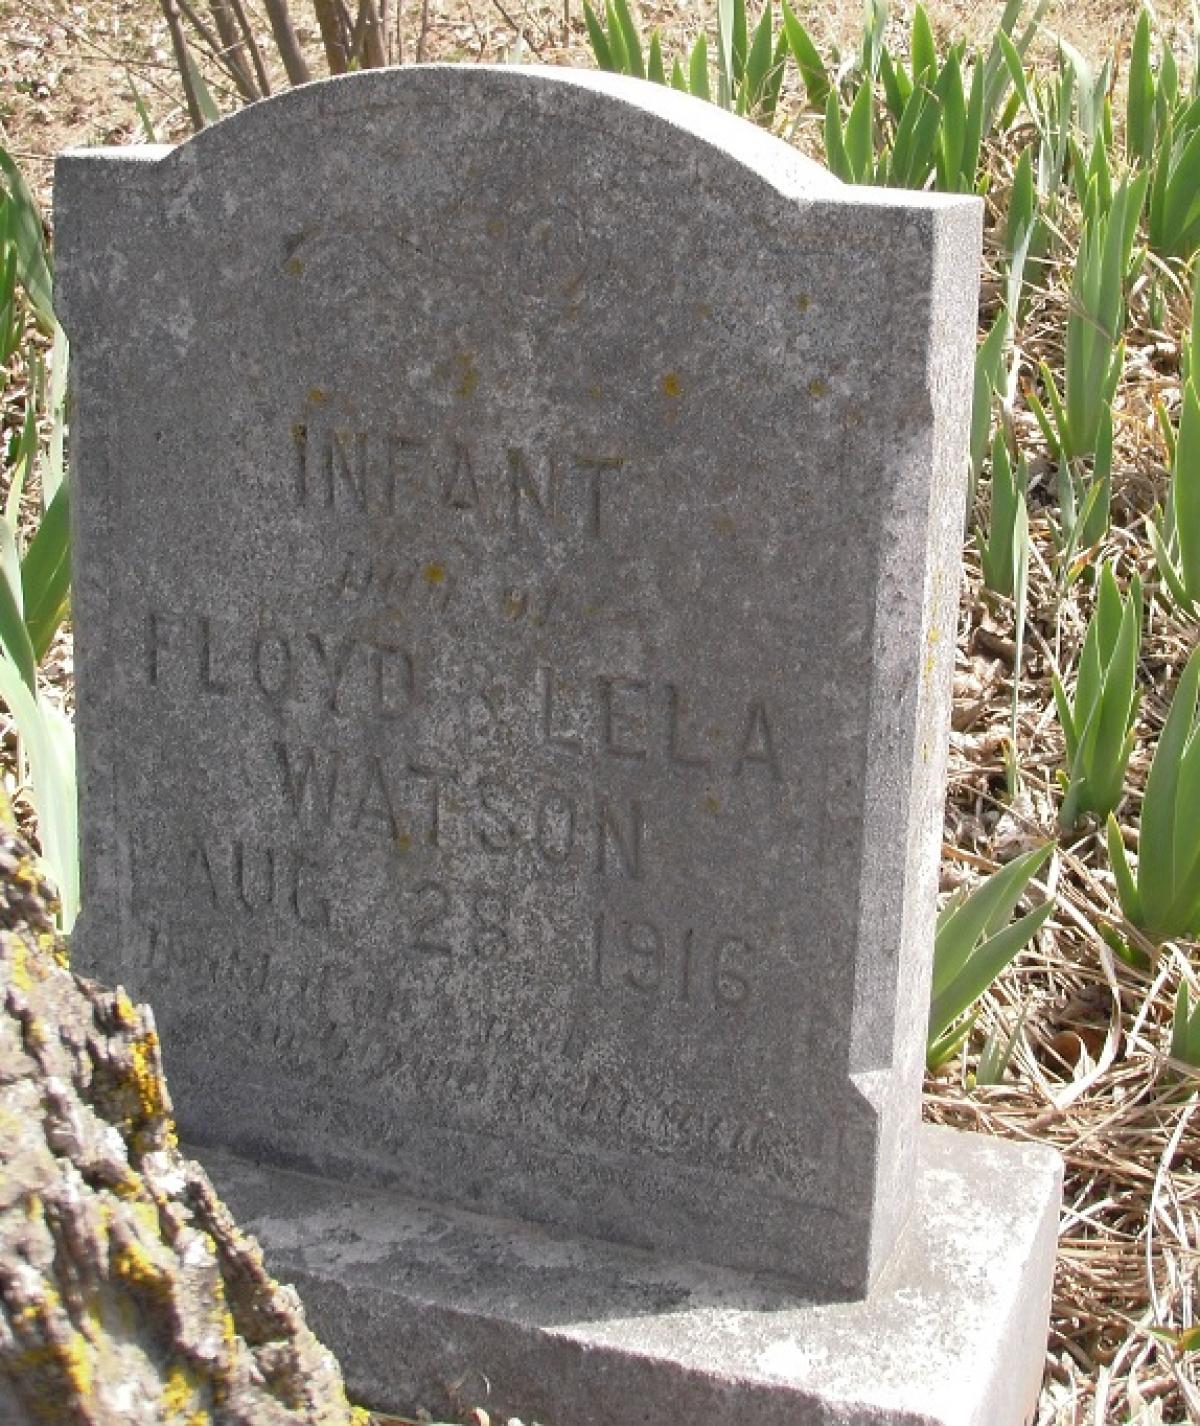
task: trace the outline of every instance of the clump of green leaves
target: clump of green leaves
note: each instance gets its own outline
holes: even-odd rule
[[[1054,851],[1051,843],[1019,857],[996,872],[970,894],[953,896],[938,916],[927,1042],[927,1065],[932,1069],[948,1061],[962,1045],[974,1024],[974,1016],[966,1013],[1045,923],[1054,908],[1050,900],[1010,923],[1010,918],[1026,889]]]
[[[1190,92],[1182,89],[1177,62],[1169,45],[1163,45],[1156,76],[1151,53],[1151,27],[1149,11],[1143,7],[1136,27],[1129,63],[1126,118],[1126,149],[1129,159],[1151,175],[1147,221],[1149,245],[1158,256],[1189,260],[1200,246],[1200,100],[1194,75]]]
[[[21,288],[38,326],[45,335],[53,335],[56,327],[52,298],[52,284],[49,254],[42,221],[35,199],[17,165],[5,148],[0,144],[0,251],[10,274],[0,295],[0,306],[11,312],[18,300],[17,289]]]
[[[1089,187],[1082,234],[1073,277],[1066,338],[1064,386],[1062,391],[1046,363],[1040,365],[1045,404],[1031,391],[1029,400],[1050,448],[1060,459],[1077,460],[1095,456],[1105,412],[1110,409],[1124,360],[1125,287],[1131,272],[1133,246],[1144,201],[1147,178],[1145,174],[1124,179],[1106,205],[1096,180]]]
[[[1021,587],[1028,559],[1029,529],[1026,495],[1028,477],[1024,456],[1020,457],[1014,467],[1002,434],[998,431],[992,441],[990,517],[986,529],[981,525],[977,533],[984,582],[987,589],[1004,597],[1013,598]]]
[[[1125,143],[1129,161],[1149,165],[1154,161],[1159,131],[1165,118],[1173,107],[1178,95],[1178,72],[1173,55],[1168,46],[1163,55],[1164,67],[1161,80],[1156,79],[1151,56],[1151,27],[1150,12],[1143,6],[1136,25],[1128,69]]]
[[[973,509],[977,485],[988,450],[988,444],[994,398],[1001,389],[1004,378],[1004,357],[1010,331],[1009,311],[1002,309],[996,317],[986,336],[977,348],[975,356],[970,431],[970,483],[968,510]]]
[[[887,0],[867,0],[860,55],[832,73],[787,0],[781,0],[781,25],[777,34],[771,0],[751,28],[744,0],[718,0],[715,88],[709,71],[710,39],[701,32],[688,56],[675,58],[668,69],[657,30],[646,48],[627,0],[604,0],[603,14],[585,0],[584,16],[593,53],[600,68],[664,83],[770,126],[775,122],[787,62],[794,59],[810,105],[824,113],[825,162],[836,175],[851,182],[969,192],[977,187],[981,149],[1010,93],[1007,52],[1015,56],[1018,67],[1035,33],[1046,0],[1020,33],[1016,29],[1025,0],[1007,0],[995,39],[986,54],[969,54],[963,42],[951,47],[941,61],[925,9],[918,3],[913,17],[909,67],[886,45]]]
[[[1123,795],[1125,775],[1134,741],[1134,721],[1137,709],[1136,670],[1140,646],[1143,607],[1140,581],[1135,574],[1127,598],[1121,595],[1111,565],[1105,564],[1100,571],[1096,607],[1086,632],[1072,699],[1068,697],[1060,678],[1053,676],[1053,694],[1066,745],[1065,793],[1058,818],[1063,831],[1071,831],[1086,812],[1103,819],[1115,810]]]
[[[1160,421],[1171,461],[1171,477],[1165,511],[1150,527],[1150,537],[1165,594],[1183,614],[1194,617],[1200,604],[1200,405],[1196,383],[1200,378],[1200,278],[1194,285],[1190,333],[1181,353],[1184,373],[1182,410],[1177,434],[1160,410]]]
[[[1200,403],[1194,383],[1189,379],[1183,387],[1183,406],[1178,434],[1174,444],[1170,486],[1165,510],[1161,518],[1151,525],[1151,538],[1157,566],[1167,595],[1184,614],[1195,615],[1200,597]]]
[[[878,43],[869,48],[876,68],[865,68],[844,123],[837,94],[831,91],[826,102],[825,139],[827,161],[835,173],[847,180],[921,189],[935,174],[938,189],[973,192],[985,122],[987,66],[978,61],[973,65],[969,87],[964,82],[966,44],[953,45],[940,65],[925,7],[916,5],[910,47],[911,71],[886,48],[880,29]],[[877,75],[885,94],[885,115],[891,126],[890,140],[876,141],[874,87]]]
[[[715,94],[710,81],[708,40],[703,31],[697,38],[685,65],[677,56],[668,77],[658,30],[654,31],[646,50],[627,0],[606,0],[603,22],[588,0],[584,0],[584,16],[592,49],[600,68],[671,86],[769,126],[773,125],[788,52],[795,49],[794,33],[798,32],[804,53],[803,75],[810,87],[827,87],[820,58],[806,33],[784,5],[784,26],[776,36],[772,4],[768,1],[751,35],[744,0],[718,0],[717,79]]]
[[[1170,1053],[1171,1059],[1200,1070],[1200,1001],[1191,1006],[1186,980],[1181,980],[1177,993],[1173,1014]]]
[[[1024,47],[1002,33],[996,38],[1017,98],[1029,114],[1038,137],[1036,169],[1037,192],[1050,199],[1062,183],[1073,160],[1077,133],[1082,136],[1086,153],[1091,154],[1096,137],[1111,127],[1104,96],[1108,81],[1108,65],[1097,76],[1082,55],[1060,39],[1057,71],[1046,79],[1036,80],[1024,70],[1025,48],[1028,44],[1028,30]],[[1035,32],[1048,5],[1040,5],[1029,23]]]
[[[995,1086],[1002,1083],[1022,1034],[1029,1006],[1023,1006],[1012,1029],[1007,1033],[998,1027],[991,1030],[980,1053],[974,1079],[975,1085],[981,1087]]]
[[[1095,451],[1089,470],[1087,463],[1060,459],[1057,470],[1059,513],[1056,529],[1060,584],[1063,588],[1072,583],[1086,563],[1086,552],[1102,543],[1109,529],[1112,495],[1113,423],[1111,406],[1106,405],[1102,410]]]
[[[1122,910],[1129,921],[1155,942],[1200,933],[1200,741],[1196,699],[1200,688],[1200,652],[1197,648],[1184,668],[1155,750],[1144,793],[1136,875],[1131,870],[1119,826],[1111,813],[1107,823],[1108,850]]]
[[[23,330],[22,307],[27,304],[38,326],[55,335],[49,381],[34,350],[25,355],[30,378],[23,422],[3,453],[9,474],[7,502],[0,518],[0,694],[15,722],[20,743],[19,762],[27,775],[37,816],[43,858],[59,892],[63,930],[69,930],[77,910],[79,881],[73,729],[66,717],[42,695],[37,671],[65,615],[69,588],[69,496],[62,465],[67,341],[54,318],[49,253],[36,203],[9,155],[0,147],[0,332],[3,336],[2,382]],[[42,516],[33,537],[23,544],[19,515],[26,483],[36,467],[41,479]],[[38,439],[39,410],[50,416],[51,437],[44,454]]]
[[[926,9],[919,3],[914,9],[909,50],[911,69],[889,50],[884,38],[886,6],[869,4],[860,69],[844,116],[839,92],[832,89],[826,100],[824,134],[827,164],[846,181],[921,189],[931,184],[944,192],[974,192],[978,184],[980,153],[1010,93],[1011,81],[1006,67],[1005,46],[1017,57],[1018,67],[1034,35],[1044,4],[1020,34],[1015,33],[1024,0],[1009,0],[1000,18],[996,36],[986,54],[969,55],[964,42],[951,46],[940,63]],[[876,86],[883,88],[884,105],[881,112],[876,102]]]
[[[1005,306],[1015,324],[1023,315],[1029,299],[1026,277],[1027,267],[1041,267],[1049,244],[1049,232],[1034,179],[1030,151],[1027,147],[1021,154],[1016,166],[1009,198],[1005,235],[1006,285]]]

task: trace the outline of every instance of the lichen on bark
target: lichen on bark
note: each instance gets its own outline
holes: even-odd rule
[[[157,1426],[364,1426],[367,1414],[349,1406],[337,1362],[308,1329],[296,1292],[271,1280],[256,1242],[239,1230],[202,1169],[179,1152],[152,1011],[69,971],[65,945],[55,931],[53,895],[5,806],[0,806],[0,1306],[0,1421]]]

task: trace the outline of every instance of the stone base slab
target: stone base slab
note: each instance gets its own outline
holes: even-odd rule
[[[921,1129],[917,1208],[891,1263],[867,1301],[817,1304],[797,1299],[778,1283],[398,1198],[395,1194],[257,1166],[218,1150],[198,1153],[241,1225],[259,1237],[271,1272],[298,1287],[315,1331],[339,1355],[352,1395],[378,1409],[454,1416],[477,1404],[502,1420],[510,1414],[551,1426],[668,1426],[691,1421],[747,1426],[1019,1426],[1032,1418],[1042,1375],[1061,1188],[1061,1161],[1050,1149],[928,1126]]]

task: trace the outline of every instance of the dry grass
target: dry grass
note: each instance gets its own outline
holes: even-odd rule
[[[987,998],[967,1055],[927,1086],[927,1117],[980,1131],[1053,1143],[1067,1160],[1067,1183],[1047,1374],[1039,1421],[1067,1426],[1087,1423],[1200,1421],[1200,1375],[1191,1356],[1169,1340],[1197,1324],[1196,1269],[1200,1245],[1200,1128],[1193,1081],[1168,1062],[1171,1013],[1179,978],[1195,977],[1194,946],[1168,946],[1137,970],[1115,956],[1101,930],[1124,927],[1103,850],[1094,828],[1063,844],[1049,874],[1055,917]],[[1018,682],[1018,795],[1008,798],[1005,769],[1015,651],[1012,608],[983,593],[977,557],[968,547],[959,637],[942,889],[969,882],[1037,842],[1054,837],[1062,745],[1051,697],[1051,673],[1072,669],[1092,606],[1085,580],[1065,585],[1058,572],[1052,520],[1056,509],[1053,475],[1033,419],[1019,401],[1013,418],[1020,443],[1031,457],[1032,564],[1025,654]],[[67,143],[133,141],[140,131],[123,72],[129,65],[163,138],[182,138],[186,126],[164,26],[150,0],[0,0],[0,112],[10,144],[44,185],[51,154]],[[1145,521],[1165,489],[1164,455],[1153,420],[1155,402],[1178,407],[1178,342],[1186,321],[1184,297],[1150,267],[1131,297],[1128,361],[1117,408],[1113,530],[1098,557],[1118,559],[1126,577],[1136,568],[1147,585],[1149,616],[1140,672],[1145,689],[1129,797],[1135,806],[1170,690],[1196,632],[1156,607]],[[469,60],[524,56],[550,63],[591,63],[573,0],[569,16],[551,0],[429,0],[425,41],[428,57]],[[1032,381],[1039,357],[1057,365],[1065,322],[1067,272],[1050,272],[1019,333],[1022,381]],[[1120,0],[1090,0],[1056,17],[1060,31],[1097,59],[1110,50],[1123,56],[1136,12]],[[975,1057],[989,1029],[1018,1029],[1018,1045],[1004,1086],[974,1087]],[[985,35],[999,8],[944,0],[929,6],[942,35]],[[663,28],[667,54],[692,35],[711,7],[655,2],[642,15]],[[801,11],[823,47],[852,44],[859,23],[856,5]],[[1160,25],[1186,53],[1185,4],[1159,5]],[[1150,327],[1151,283],[1157,278],[1168,292],[1166,331]],[[422,26],[419,6],[401,14],[401,35],[410,58]],[[990,245],[984,312],[997,300],[999,282]],[[997,190],[1003,190],[1013,155],[992,158]],[[65,656],[57,677],[70,677]]]
[[[940,1122],[1054,1144],[1066,1158],[1067,1176],[1047,1375],[1039,1419],[1043,1423],[1200,1421],[1200,1379],[1193,1358],[1165,1340],[1194,1326],[1196,1319],[1195,1272],[1200,1251],[1200,1126],[1194,1117],[1196,1082],[1167,1060],[1172,1012],[1179,977],[1195,977],[1186,945],[1148,952],[1147,969],[1135,969],[1113,954],[1101,931],[1110,927],[1137,941],[1123,922],[1097,828],[1063,842],[1047,888],[1057,899],[1053,921],[988,995],[972,1044],[977,1052],[987,1031],[1023,1026],[1008,1083],[995,1089],[972,1086],[972,1056],[927,1085],[927,1116]],[[1055,838],[1062,742],[1052,702],[1051,675],[1073,669],[1092,605],[1085,580],[1063,588],[1055,554],[1053,472],[1033,419],[1018,402],[1014,415],[1019,445],[1030,457],[1033,550],[1025,653],[1018,691],[1019,794],[1008,799],[1003,752],[1009,738],[1014,653],[1012,609],[984,593],[975,552],[968,546],[960,629],[943,877],[945,889],[1043,840]],[[1128,360],[1117,403],[1112,532],[1094,559],[1117,559],[1126,578],[1137,568],[1151,596],[1157,585],[1144,524],[1166,487],[1165,455],[1153,420],[1155,402],[1177,407],[1179,339],[1188,318],[1182,293],[1170,297],[1165,333],[1148,325],[1152,268],[1135,289],[1130,303]],[[1146,694],[1139,717],[1139,742],[1129,774],[1131,805],[1140,799],[1154,738],[1166,715],[1166,697],[1195,641],[1195,630],[1166,615],[1152,599],[1139,672]],[[1021,384],[1033,382],[1039,358],[1058,367],[1070,273],[1050,274],[1019,334]],[[993,265],[984,282],[984,308],[999,282]]]

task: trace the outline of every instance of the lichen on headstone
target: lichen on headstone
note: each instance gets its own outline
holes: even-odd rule
[[[177,1423],[181,1426],[365,1426],[366,1414],[348,1405],[338,1363],[309,1330],[296,1292],[271,1280],[256,1242],[239,1231],[202,1169],[179,1152],[153,1015],[149,1008],[70,972],[64,942],[55,932],[53,894],[4,808],[0,810],[0,1331],[0,1420],[31,1423]]]

